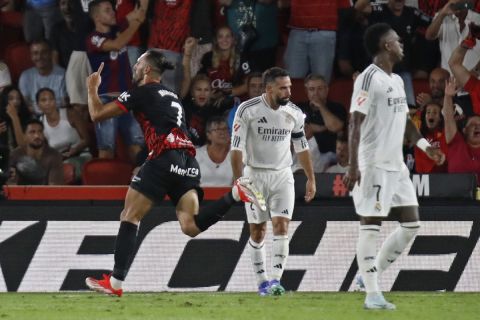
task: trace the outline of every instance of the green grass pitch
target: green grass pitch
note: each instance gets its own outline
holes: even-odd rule
[[[377,319],[406,320],[480,319],[480,293],[424,292],[407,292],[385,293],[386,298],[397,305],[396,311],[363,310],[363,293],[311,293],[289,292],[280,297],[260,297],[253,293],[127,293],[121,298],[111,297],[93,293],[67,293],[0,293],[0,319],[66,320],[73,319],[130,320],[135,319],[250,319],[254,320],[271,319],[275,320],[284,319],[294,320],[301,319],[341,320],[364,319],[373,320]]]

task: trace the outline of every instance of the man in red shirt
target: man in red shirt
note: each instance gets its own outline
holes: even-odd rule
[[[474,115],[469,117],[463,130],[463,135],[459,132],[454,117],[454,111],[452,99],[456,92],[456,82],[452,78],[446,85],[443,111],[445,122],[445,138],[448,145],[448,153],[447,157],[449,173],[475,173],[477,176],[477,181],[480,181],[480,115]],[[477,91],[479,81],[475,78],[477,85]]]

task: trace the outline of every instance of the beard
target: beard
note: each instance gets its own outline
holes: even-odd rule
[[[283,98],[277,97],[276,99],[276,103],[281,106],[284,106],[290,101],[289,98]]]
[[[30,143],[29,142],[29,147],[31,147],[31,148],[36,150],[40,149],[44,146],[44,142],[42,141],[34,141]]]

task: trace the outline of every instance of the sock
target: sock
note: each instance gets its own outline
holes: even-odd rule
[[[200,210],[199,214],[194,216],[194,219],[197,226],[202,232],[208,229],[212,225],[219,221],[228,211],[235,202],[231,192],[229,192],[221,198],[214,202],[204,207]]]
[[[359,236],[356,249],[357,253],[357,259],[359,270],[364,282],[366,291],[367,293],[376,292],[380,292],[377,279],[377,270],[375,266],[376,244],[377,238],[381,227],[377,225],[361,225],[359,229]]]
[[[265,281],[268,281],[268,277],[266,267],[266,252],[264,244],[264,241],[257,243],[250,238],[248,242],[249,246],[250,255],[253,268],[256,278],[258,286]]]
[[[238,192],[238,188],[234,185],[232,188],[231,192],[232,198],[235,200],[233,201],[239,202],[241,200],[240,197],[239,193]]]
[[[111,276],[110,279],[110,283],[112,287],[112,288],[117,290],[122,288],[123,281],[115,278],[116,277]]]
[[[273,252],[272,263],[273,267],[272,270],[272,279],[280,281],[281,278],[286,265],[287,258],[289,254],[289,242],[288,235],[274,235],[273,242]]]
[[[119,280],[124,281],[127,274],[130,262],[135,249],[138,226],[132,223],[126,221],[122,221],[120,226],[116,240],[115,247],[114,259],[115,263],[112,275],[115,279]]]
[[[392,233],[388,237],[383,244],[377,256],[375,264],[377,268],[379,273],[380,273],[387,269],[398,257],[403,251],[408,244],[416,234],[420,228],[420,224],[417,220],[416,222],[411,222],[401,223],[399,227]]]

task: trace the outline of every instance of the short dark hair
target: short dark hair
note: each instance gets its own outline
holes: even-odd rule
[[[161,74],[166,70],[171,70],[175,69],[175,67],[173,63],[167,60],[164,54],[158,50],[154,49],[148,49],[147,52],[146,59],[148,63],[149,64]]]
[[[35,95],[35,99],[38,104],[41,93],[46,92],[50,92],[55,98],[55,93],[52,89],[47,87],[42,87],[44,88],[41,88],[37,91]]]
[[[93,14],[99,5],[104,2],[108,2],[111,3],[113,8],[115,9],[115,6],[112,0],[92,0],[88,5],[88,13],[91,18]]]
[[[43,38],[37,38],[39,39],[35,39],[29,43],[29,46],[32,47],[34,45],[39,45],[37,44],[45,45],[50,51],[52,48],[50,42]]]
[[[36,119],[29,119],[25,124],[24,129],[24,133],[25,131],[26,133],[28,126],[38,124],[36,125],[40,125],[42,127],[42,131],[44,129],[44,125],[43,124],[40,120]]]
[[[387,33],[393,29],[389,24],[385,23],[377,23],[368,27],[365,32],[364,37],[364,42],[365,48],[368,54],[372,57],[376,56],[380,51],[380,41],[383,36]]]
[[[307,82],[308,82],[312,80],[320,80],[328,84],[328,83],[325,77],[319,74],[315,74],[311,73],[312,74],[308,74],[304,79],[304,83],[306,86]]]
[[[253,78],[262,78],[262,73],[260,72],[253,72],[249,74],[248,73],[247,80],[247,84],[251,84],[250,83]],[[262,80],[263,82],[263,79]]]
[[[262,77],[264,86],[265,86],[269,83],[275,82],[276,79],[280,77],[288,77],[289,73],[284,69],[277,67],[273,67],[269,69],[268,69],[264,72]]]

